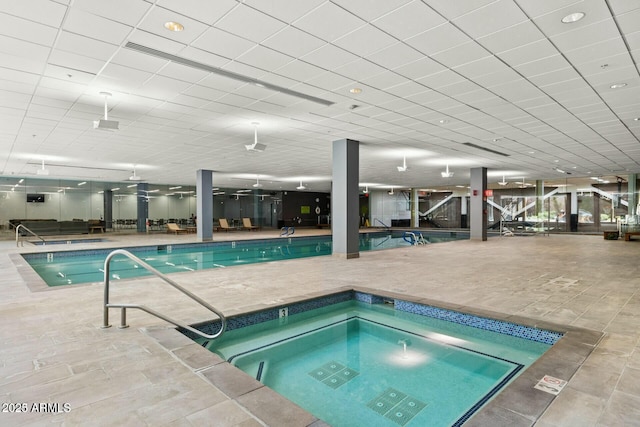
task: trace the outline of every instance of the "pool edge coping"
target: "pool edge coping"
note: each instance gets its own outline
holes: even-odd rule
[[[294,302],[299,302],[348,291],[359,292],[421,304],[534,328],[564,333],[562,337],[546,352],[467,420],[462,423],[466,426],[496,426],[496,420],[508,421],[510,425],[533,426],[557,396],[533,388],[546,374],[569,382],[606,333],[597,331],[528,318],[520,315],[508,314],[399,293],[358,286],[345,286],[288,298],[284,300],[262,304],[233,313],[233,317],[281,307]],[[177,359],[210,384],[215,387],[257,419],[269,425],[291,426],[327,426],[324,422],[245,373],[238,369],[230,369],[232,365],[184,335],[176,328],[170,326],[141,328],[142,332],[154,339]],[[265,398],[281,407],[280,414],[287,417],[282,419],[268,409]],[[239,387],[230,387],[229,382],[236,383]],[[298,414],[290,419],[292,413]],[[264,405],[256,404],[261,401]]]

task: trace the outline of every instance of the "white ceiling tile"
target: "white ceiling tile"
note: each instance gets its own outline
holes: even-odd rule
[[[467,63],[477,61],[487,57],[491,54],[475,41],[470,41],[454,48],[437,53],[431,56],[433,59],[450,68],[454,68]]]
[[[412,1],[413,0],[390,0],[382,2],[375,0],[334,0],[333,2],[339,5],[345,9],[367,21],[371,21],[396,9]]]
[[[565,51],[564,54],[569,61],[575,66],[577,67],[581,64],[592,62],[596,58],[608,57],[614,55],[621,54],[627,51],[625,44],[620,38],[616,38],[589,45],[580,47],[572,50]]]
[[[0,26],[0,35],[5,35],[15,39],[22,40],[46,46],[52,46],[55,40],[57,33],[57,29],[52,27],[3,13],[0,13],[0,19],[2,23]]]
[[[235,34],[241,37],[254,42],[259,43],[283,28],[287,25],[266,14],[260,12],[250,7],[241,4],[232,10],[222,18],[215,24],[216,27]]]
[[[322,74],[312,78],[307,81],[308,84],[324,89],[333,91],[333,90],[344,87],[353,83],[353,80],[336,74],[332,72],[327,71]]]
[[[529,81],[530,81],[539,87],[543,87],[563,82],[582,78],[580,76],[573,67],[567,67],[567,68],[555,70],[547,73],[539,74],[535,76],[529,77]]]
[[[482,37],[494,33],[499,32],[509,27],[528,21],[528,18],[512,0],[497,0],[469,12],[453,20],[454,25],[474,38]]]
[[[97,74],[101,70],[104,65],[104,61],[99,60],[82,56],[69,52],[59,51],[55,50],[51,54],[48,62],[53,65],[70,69],[70,71],[79,71],[87,73]]]
[[[70,32],[112,44],[119,45],[124,41],[133,29],[132,27],[104,18],[85,12],[79,9],[72,9],[68,13],[64,22],[63,29]]]
[[[26,41],[14,39],[8,36],[0,35],[0,52],[13,56],[27,58],[36,62],[44,63],[52,50],[48,47]],[[9,66],[10,62],[2,62],[3,66]]]
[[[263,0],[244,0],[245,4],[260,10],[269,15],[288,23],[292,23],[299,18],[305,15],[326,1],[327,0],[307,0],[303,1],[295,0],[278,0],[278,2],[266,2]]]
[[[236,61],[267,71],[275,70],[295,60],[294,58],[269,48],[259,45],[257,45],[236,58],[235,61]]]
[[[441,72],[429,75],[425,77],[414,79],[424,85],[430,88],[437,90],[441,87],[461,82],[467,79],[452,71],[446,70]]]
[[[303,31],[291,26],[287,26],[264,41],[262,44],[275,50],[294,57],[300,57],[326,44],[326,42]]]
[[[325,2],[320,6],[294,22],[294,26],[317,36],[325,41],[332,42],[342,36],[364,25],[364,21],[334,4],[329,2]]]
[[[364,59],[359,59],[337,68],[334,71],[339,74],[357,81],[379,74],[386,71],[385,69]]]
[[[394,69],[406,64],[416,61],[424,57],[423,55],[411,47],[403,43],[399,42],[375,52],[370,55],[366,56],[366,59],[388,69]]]
[[[564,69],[570,67],[571,65],[561,54],[556,54],[551,56],[546,57],[527,62],[514,67],[519,73],[528,78]]]
[[[541,40],[499,53],[498,56],[509,65],[513,67],[539,59],[555,55],[558,53],[557,49],[546,39],[541,39]]]
[[[564,51],[569,51],[576,48],[598,43],[605,40],[619,38],[620,36],[616,25],[612,19],[607,19],[590,25],[586,25],[579,27],[574,30],[565,32],[550,38],[559,50]]]
[[[197,20],[207,24],[213,24],[239,4],[234,0],[219,0],[208,2],[204,2],[197,0],[182,0],[178,2],[171,0],[158,0],[157,4],[162,7]]]
[[[111,0],[108,2],[92,0],[74,0],[73,5],[73,9],[79,9],[94,15],[100,16],[114,21],[118,21],[130,26],[135,26],[145,14],[152,6],[150,3],[144,0]]]
[[[118,46],[90,38],[67,32],[68,31],[62,31],[59,36],[55,49],[71,52],[75,54],[106,61],[111,58],[118,48]]]
[[[635,10],[640,9],[640,4],[635,0],[610,0],[609,3],[615,15],[621,15]]]
[[[256,45],[254,42],[247,40],[217,28],[210,28],[191,44],[193,46],[220,56],[233,59]]]
[[[498,53],[540,40],[545,37],[531,21],[525,21],[499,30],[478,39],[478,42],[488,50],[494,53]]]
[[[176,13],[170,10],[160,7],[154,7],[137,26],[138,30],[144,31],[177,42],[188,45],[201,36],[208,28],[208,26],[197,20]],[[171,21],[181,23],[185,29],[177,32],[171,31],[165,28],[165,23]]]
[[[495,1],[496,0],[469,0],[462,2],[453,2],[446,0],[429,0],[430,7],[432,7],[444,16],[449,20],[453,20],[460,16],[481,8]]]
[[[429,56],[455,47],[472,40],[462,32],[450,24],[444,24],[417,35],[406,40],[406,43],[418,50],[424,54]]]
[[[448,69],[445,66],[428,57],[423,57],[423,58],[408,64],[397,67],[393,71],[408,78],[415,79],[423,78],[433,74],[440,73]]]
[[[64,5],[47,0],[32,0],[28,2],[22,1],[8,1],[0,3],[0,11],[12,15],[20,17],[55,28],[61,24],[67,9]]]
[[[301,59],[314,65],[327,70],[332,70],[346,63],[354,61],[358,59],[358,56],[350,53],[338,47],[328,44],[327,44],[300,58]]]
[[[527,15],[533,19],[538,28],[548,37],[552,37],[565,32],[576,30],[584,26],[588,26],[610,18],[611,16],[606,2],[594,1],[581,1],[579,2],[573,2],[567,6],[552,11],[546,14],[538,16],[534,18],[530,15]],[[585,13],[585,17],[579,21],[567,24],[562,22],[562,18],[567,15],[576,12],[581,12]]]
[[[299,60],[295,60],[282,67],[274,69],[274,73],[302,82],[311,80],[325,73],[325,70],[314,66]]]
[[[333,44],[337,45],[350,52],[362,57],[365,57],[379,50],[396,43],[396,39],[388,35],[382,31],[370,25],[365,25],[335,40]]]
[[[387,71],[367,78],[361,79],[358,81],[368,86],[375,87],[385,90],[388,88],[403,84],[410,81],[406,78],[394,72],[390,71]]]
[[[185,44],[170,40],[148,32],[142,31],[134,31],[128,39],[127,41],[171,54],[178,54],[185,48]],[[136,53],[144,58],[149,58],[149,56],[141,53]]]
[[[616,18],[616,22],[620,27],[623,33],[631,34],[640,31],[640,7],[638,7],[638,3],[634,2],[638,8],[623,14],[618,15]]]
[[[446,20],[423,2],[413,1],[372,22],[376,26],[402,40],[412,37],[423,32],[428,29],[444,24]]]

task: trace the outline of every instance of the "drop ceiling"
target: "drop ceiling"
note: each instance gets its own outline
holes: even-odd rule
[[[360,181],[370,187],[431,187],[468,184],[470,167],[488,167],[490,180],[555,179],[640,173],[640,3],[635,0],[480,0],[457,2],[446,0],[276,0],[156,1],[134,0],[33,0],[0,4],[0,176],[36,176],[44,161],[50,178],[125,182],[134,170],[148,183],[194,185],[197,169],[214,170],[214,186],[235,186],[244,179],[249,187],[258,177],[266,189],[294,189],[302,181],[318,192],[330,190],[333,141],[346,138],[360,141]],[[95,130],[92,122],[104,117],[104,97],[99,93],[108,91],[108,118],[119,122],[118,132]],[[268,147],[260,153],[244,149],[254,142],[254,123],[258,123],[258,141]],[[584,18],[569,25],[561,19],[573,12],[584,12]],[[185,26],[182,32],[171,32],[163,25],[172,20]],[[440,174],[448,166],[455,176],[445,179]],[[398,172],[406,157],[406,172]]]

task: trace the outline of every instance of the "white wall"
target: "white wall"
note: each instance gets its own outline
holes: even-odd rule
[[[370,226],[382,226],[376,219],[383,222],[386,226],[391,226],[391,220],[404,219],[411,219],[411,211],[410,206],[405,195],[399,192],[395,192],[391,195],[386,191],[370,191],[369,195],[370,211]]]

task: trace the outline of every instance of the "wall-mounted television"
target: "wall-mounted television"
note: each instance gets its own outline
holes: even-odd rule
[[[45,195],[43,194],[27,194],[27,202],[30,203],[41,203],[45,202]]]

